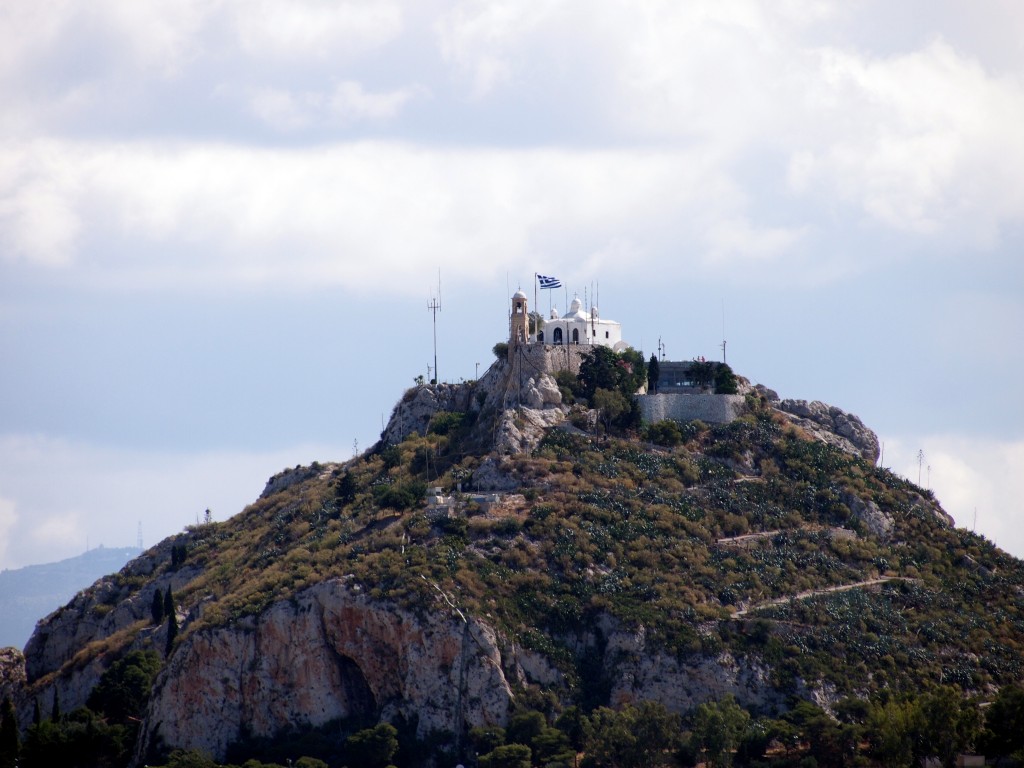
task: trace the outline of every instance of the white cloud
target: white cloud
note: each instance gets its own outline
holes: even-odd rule
[[[1024,505],[1020,491],[1020,478],[1024,476],[1024,440],[1007,440],[959,435],[932,435],[915,438],[903,436],[885,439],[884,464],[917,484],[919,475],[918,451],[924,452],[920,468],[920,485],[931,488],[946,511],[955,518],[957,528],[974,528],[977,513],[976,530],[1016,557],[1024,557]]]
[[[329,92],[295,92],[278,88],[259,88],[253,92],[250,102],[252,112],[264,122],[281,132],[293,132],[313,126],[344,125],[359,121],[383,121],[396,117],[406,103],[418,93],[416,88],[402,88],[386,92],[367,91],[359,82],[347,80],[339,83]]]
[[[313,0],[302,2],[281,2],[277,0],[235,0],[227,5],[229,18],[236,31],[241,49],[251,56],[287,59],[322,59],[352,56],[380,46],[396,37],[403,26],[402,9],[398,3],[387,0],[362,0],[358,2],[320,2]]]
[[[954,234],[978,244],[990,244],[1001,221],[1024,217],[1024,194],[1018,180],[1024,172],[1024,136],[1013,127],[1024,122],[1024,81],[988,75],[976,61],[959,53],[941,39],[920,50],[887,58],[870,58],[854,52],[820,49],[817,76],[808,82],[806,110],[809,147],[794,152],[789,176],[795,189],[807,193],[835,192],[887,227],[927,234]]]
[[[440,17],[435,25],[442,57],[454,65],[457,72],[468,79],[474,96],[481,97],[513,81],[517,69],[530,59],[525,54],[523,43],[530,34],[542,29],[566,4],[557,0],[548,3],[492,2],[469,2],[460,4]]]
[[[0,568],[13,568],[35,563],[52,562],[81,553],[88,545],[135,546],[139,521],[147,547],[193,523],[210,507],[216,520],[225,520],[256,500],[268,478],[284,468],[317,460],[349,459],[352,447],[303,445],[268,452],[212,452],[187,455],[114,448],[58,438],[7,434],[0,436]]]
[[[683,241],[692,236],[688,212],[702,222],[741,218],[743,202],[704,159],[688,152],[640,153],[627,151],[465,150],[426,149],[395,143],[364,143],[297,150],[278,150],[150,144],[118,145],[60,142],[35,142],[0,150],[0,168],[18,168],[0,180],[0,209],[6,212],[0,240],[16,243],[24,258],[42,263],[69,262],[85,280],[111,285],[203,288],[209,285],[318,285],[325,282],[416,291],[439,266],[477,277],[495,275],[533,250],[548,250],[573,263],[575,254],[596,252],[617,241],[630,241],[639,252],[653,253],[669,235]],[[21,238],[39,219],[60,217],[81,224],[80,240],[117,241],[117,248],[91,250],[84,259],[72,240],[61,251]],[[53,191],[51,197],[37,198],[31,191],[41,185]]]
[[[0,562],[4,562],[11,542],[11,533],[18,521],[15,503],[9,499],[0,497]]]

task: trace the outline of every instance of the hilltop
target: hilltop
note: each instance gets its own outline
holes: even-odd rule
[[[876,465],[878,441],[856,416],[824,404],[782,400],[773,392],[738,379],[728,422],[642,422],[624,393],[642,388],[643,366],[627,355],[609,357],[617,379],[595,387],[587,355],[579,371],[528,370],[509,353],[476,381],[458,385],[419,385],[403,394],[377,446],[351,461],[297,467],[270,478],[260,498],[230,520],[197,526],[152,548],[42,622],[24,652],[25,683],[18,683],[18,658],[9,656],[6,689],[15,694],[23,728],[31,721],[33,702],[59,699],[63,712],[96,701],[94,691],[130,652],[155,652],[151,691],[147,686],[134,760],[154,762],[173,748],[200,749],[219,759],[264,755],[272,743],[339,745],[348,734],[386,722],[396,726],[406,766],[441,756],[470,760],[483,730],[508,727],[526,710],[548,717],[637,707],[647,700],[683,715],[726,697],[753,714],[779,718],[804,703],[830,713],[849,699],[873,700],[952,686],[964,696],[992,695],[1024,674],[1024,565],[979,536],[956,527],[929,492]],[[168,599],[174,620],[156,617],[155,604]]]

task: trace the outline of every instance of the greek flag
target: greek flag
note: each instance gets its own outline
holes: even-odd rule
[[[560,288],[562,285],[560,281],[555,277],[540,275],[538,273],[537,277],[539,282],[539,287],[542,289],[551,289]]]

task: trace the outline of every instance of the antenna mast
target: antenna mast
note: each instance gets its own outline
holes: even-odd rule
[[[721,346],[723,354],[723,364],[727,364],[726,353],[726,348],[727,342],[725,338],[725,311],[724,298],[722,301],[722,332],[723,340]]]
[[[438,272],[438,294],[436,298],[432,297],[428,303],[428,309],[432,311],[433,319],[433,332],[434,364],[433,369],[434,375],[434,382],[439,383],[439,379],[437,363],[437,347],[436,318],[437,312],[441,309],[440,296],[441,291],[440,270]]]

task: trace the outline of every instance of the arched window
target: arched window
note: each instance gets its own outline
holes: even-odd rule
[[[579,330],[574,328],[572,331],[572,340],[573,344],[578,344],[579,342]]]
[[[553,343],[556,345],[561,345],[563,342],[563,337],[562,328],[556,327],[553,332]]]

